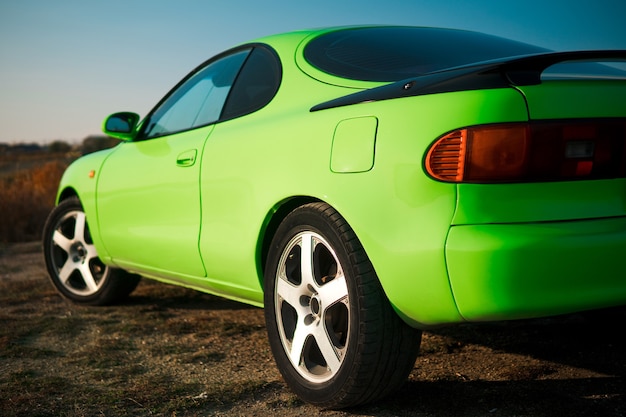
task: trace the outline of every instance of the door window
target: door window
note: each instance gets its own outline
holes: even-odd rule
[[[223,107],[233,83],[241,67],[251,50],[247,48],[217,60],[195,73],[180,85],[152,114],[147,121],[147,125],[142,136],[147,139],[183,131],[206,125],[215,122],[219,119]]]

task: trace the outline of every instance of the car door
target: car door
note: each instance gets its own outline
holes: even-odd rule
[[[202,277],[206,275],[198,247],[201,220],[200,173],[204,145],[219,117],[233,82],[250,50],[244,49],[214,59],[193,72],[175,88],[145,119],[136,139],[122,144],[105,161],[101,169],[97,189],[97,210],[102,241],[113,262],[126,269],[171,277]]]

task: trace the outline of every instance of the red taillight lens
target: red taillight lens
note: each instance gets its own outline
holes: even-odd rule
[[[441,181],[486,183],[493,182],[525,182],[626,177],[626,121],[619,119],[587,120],[571,122],[538,122],[477,126],[457,130],[444,135],[431,146],[426,156],[425,165],[428,174]]]

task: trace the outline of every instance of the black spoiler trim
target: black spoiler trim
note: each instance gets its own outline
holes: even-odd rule
[[[567,61],[583,61],[626,60],[626,50],[603,50],[595,51],[554,52],[530,55],[519,57],[510,57],[499,60],[490,61],[434,72],[358,92],[318,104],[311,108],[311,112],[368,102],[439,93],[485,89],[504,88],[514,86],[536,85],[541,83],[541,74],[549,67],[555,64]]]

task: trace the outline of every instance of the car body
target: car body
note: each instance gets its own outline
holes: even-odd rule
[[[69,167],[60,184],[58,206],[45,229],[44,244],[48,269],[57,288],[74,301],[95,304],[111,302],[131,291],[138,279],[111,272],[124,271],[266,307],[268,330],[279,368],[290,385],[305,400],[327,407],[344,407],[377,399],[398,385],[410,371],[419,345],[419,329],[441,324],[536,317],[626,304],[626,283],[621,256],[626,250],[626,75],[607,61],[626,59],[626,51],[556,52],[491,36],[447,29],[375,26],[310,30],[277,35],[240,45],[205,62],[184,79],[141,121],[135,113],[117,113],[105,120],[104,133],[125,140],[119,146],[82,157]],[[346,370],[367,354],[361,346],[375,339],[396,340],[375,348],[377,358],[393,356],[384,349],[405,351],[380,371]],[[361,335],[357,329],[372,315],[386,319]],[[382,381],[351,395],[362,378]],[[402,369],[400,377],[386,376],[392,369]],[[105,282],[127,282],[109,288]],[[413,340],[407,348],[400,339]],[[399,336],[385,333],[393,327]]]

